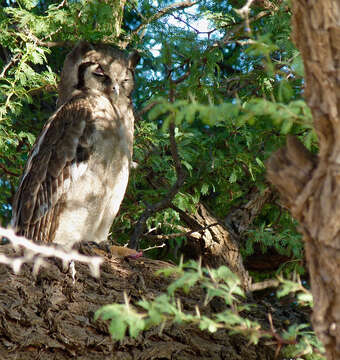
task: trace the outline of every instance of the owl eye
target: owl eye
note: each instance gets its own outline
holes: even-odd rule
[[[104,77],[105,75],[104,71],[100,65],[99,64],[95,70],[94,70],[93,74],[100,77]]]
[[[129,78],[124,78],[126,79],[122,80],[122,84],[123,86],[127,85],[131,83],[131,79]]]

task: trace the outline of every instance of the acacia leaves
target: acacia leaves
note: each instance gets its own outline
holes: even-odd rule
[[[246,316],[251,307],[243,301],[245,297],[240,285],[239,279],[225,266],[215,269],[201,268],[200,263],[190,262],[183,264],[181,261],[180,266],[165,268],[157,272],[160,276],[175,278],[168,288],[167,294],[161,294],[151,301],[145,299],[138,301],[133,307],[129,302],[129,300],[125,294],[125,304],[116,304],[104,306],[96,312],[95,319],[109,320],[109,329],[112,337],[116,340],[121,340],[127,335],[136,338],[141,331],[145,331],[154,326],[159,326],[160,333],[170,323],[184,324],[189,323],[196,325],[200,330],[214,332],[224,328],[231,334],[245,335],[251,343],[257,344],[262,339],[271,340],[270,344],[277,344],[279,349],[286,344],[282,351],[285,356],[311,360],[322,360],[323,347],[310,329],[310,324],[292,324],[280,334],[273,328],[271,316],[269,316],[270,329],[266,328],[255,321],[250,320]],[[191,289],[196,291],[200,287],[204,300],[193,306],[189,307],[181,302],[180,296],[181,292],[188,293]],[[281,297],[296,291],[303,292],[308,296],[308,291],[300,284],[280,278],[282,289],[278,292]],[[209,316],[203,314],[214,297],[219,299],[226,305],[222,311],[214,312]]]

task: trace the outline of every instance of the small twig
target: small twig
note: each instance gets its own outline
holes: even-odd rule
[[[61,30],[63,29],[61,25],[59,28],[54,31],[55,32],[50,33],[41,39],[41,41],[45,42],[47,38],[51,38],[50,39],[55,35],[61,31],[63,31]]]
[[[162,245],[158,245],[150,247],[147,248],[142,250],[143,252],[144,254],[144,252],[152,250],[158,248],[162,248],[166,246],[166,244],[164,243],[160,244]]]
[[[71,48],[75,46],[75,42],[69,41],[49,41],[45,42],[38,39],[35,43],[40,46],[51,48],[54,47],[66,47]]]
[[[283,345],[293,345],[297,344],[297,341],[295,340],[287,340],[281,337],[276,331],[273,324],[272,317],[271,313],[268,313],[268,319],[270,326],[270,331],[266,332],[269,333],[276,341],[275,343],[277,346],[275,353],[275,359],[277,358]]]
[[[177,16],[173,15],[175,14],[171,14],[172,17],[178,21],[184,23],[187,27],[191,29],[197,34],[201,34],[203,32],[201,32],[197,29],[193,27],[190,23],[184,20],[181,17]]]
[[[57,42],[51,41],[43,41],[48,37],[44,37],[42,40],[37,37],[33,34],[26,28],[24,30],[28,38],[37,45],[50,48],[55,47],[73,47],[75,44],[75,42],[69,41],[55,41]],[[53,33],[48,36],[49,37],[57,33],[62,29],[60,28]]]
[[[189,67],[185,74],[182,75],[182,76],[175,80],[172,80],[173,85],[174,84],[178,84],[182,82],[188,78],[190,74],[191,70],[190,67]]]
[[[17,173],[15,173],[9,170],[0,162],[0,167],[6,174],[17,177],[21,175]]]
[[[28,91],[28,92],[30,95],[35,96],[43,92],[48,93],[52,93],[57,91],[57,86],[53,84],[47,84],[42,86],[41,86],[38,88],[33,88],[29,90]]]
[[[193,230],[186,232],[177,233],[165,235],[160,235],[144,234],[143,237],[146,237],[152,239],[159,240],[163,240],[170,239],[183,236],[190,236],[191,234],[203,232],[211,227],[219,225],[219,223],[213,223],[202,228],[195,230]]]
[[[39,41],[37,44],[41,46],[45,46],[49,48],[56,47],[66,47],[70,48],[75,46],[75,42],[69,41],[60,41],[52,42],[54,41],[45,42]]]
[[[63,7],[67,2],[67,0],[63,0],[56,8],[57,9],[59,9]]]
[[[186,25],[186,26],[194,31],[197,35],[200,34],[207,34],[209,39],[210,35],[218,30],[217,28],[211,29],[213,30],[205,31],[201,31],[192,26],[189,22],[183,19],[179,16],[173,15],[175,14],[170,14],[173,18],[180,22],[181,22]]]
[[[0,79],[4,77],[8,69],[16,63],[19,59],[22,54],[21,53],[17,53],[17,54],[13,56],[11,60],[7,63],[0,75]]]
[[[171,122],[169,126],[170,140],[170,147],[173,159],[174,159],[175,167],[177,175],[177,179],[176,183],[179,182],[181,186],[184,181],[184,173],[182,165],[179,156],[177,148],[177,146],[175,138],[175,126],[174,122]],[[174,196],[177,192],[177,191],[173,194]]]
[[[240,9],[235,11],[245,20],[246,25],[245,30],[249,33],[251,33],[250,23],[249,18],[250,8],[254,0],[248,0],[247,3]]]

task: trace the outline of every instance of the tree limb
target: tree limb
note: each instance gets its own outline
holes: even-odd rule
[[[230,29],[222,39],[217,41],[208,48],[208,52],[216,48],[220,48],[225,46],[226,45],[231,42],[236,42],[231,40],[233,39],[233,38],[244,31],[244,21],[241,22],[237,24],[233,24],[233,28],[232,30]],[[270,11],[262,11],[255,16],[248,19],[248,26],[253,22],[262,19],[262,18],[271,15]]]
[[[13,172],[9,170],[0,162],[0,168],[7,174],[11,176],[14,176],[17,177],[21,175],[18,173]]]
[[[189,0],[190,1],[185,1],[178,3],[172,4],[162,9],[153,15],[143,23],[138,26],[129,36],[130,40],[134,35],[138,35],[139,32],[143,30],[151,23],[159,19],[164,16],[168,15],[169,14],[173,11],[180,10],[190,7],[191,7],[198,3],[195,0],[194,2]],[[143,37],[142,35],[141,38]]]

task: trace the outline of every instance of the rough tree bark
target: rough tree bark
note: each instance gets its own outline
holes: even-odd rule
[[[243,287],[246,291],[250,289],[251,283],[251,278],[244,267],[238,244],[234,236],[223,226],[222,222],[217,220],[202,203],[198,203],[196,212],[190,215],[176,208],[180,215],[181,219],[187,226],[191,230],[198,229],[205,229],[204,231],[194,232],[190,233],[187,237],[187,241],[181,250],[184,255],[191,259],[197,259],[201,257],[203,266],[208,266],[216,268],[222,265],[227,266],[240,277]]]
[[[312,111],[320,148],[318,158],[311,155],[296,138],[288,137],[286,148],[280,150],[270,158],[267,164],[268,176],[271,182],[278,187],[283,199],[295,218],[299,220],[304,237],[306,257],[310,274],[314,303],[312,322],[315,330],[325,347],[328,360],[340,359],[340,5],[339,0],[293,0],[292,4],[293,8],[293,38],[302,55],[305,67],[305,78],[306,82],[305,97]]]
[[[48,268],[41,269],[35,280],[32,275],[32,266],[25,265],[19,275],[14,275],[8,266],[0,264],[0,359],[12,360],[16,359],[25,360],[37,359],[44,360],[62,360],[66,359],[89,360],[148,360],[165,359],[192,360],[196,359],[233,360],[251,359],[264,360],[274,359],[275,346],[267,346],[262,343],[255,346],[249,344],[249,340],[239,335],[230,336],[226,331],[220,330],[215,333],[202,332],[194,325],[166,325],[162,332],[158,326],[145,331],[135,339],[127,338],[120,342],[112,340],[108,331],[108,324],[102,321],[94,321],[94,312],[102,306],[113,302],[124,303],[124,291],[130,298],[132,303],[142,298],[151,300],[164,291],[171,280],[155,275],[155,271],[171,264],[144,258],[136,260],[126,260],[119,258],[106,259],[101,268],[100,279],[92,278],[86,265],[76,264],[77,276],[74,284],[69,274],[61,272],[59,267],[53,261]],[[199,306],[202,314],[208,315],[226,305],[217,302],[203,306],[205,295],[198,288],[180,296],[183,309],[194,312],[195,306]],[[268,308],[258,305],[257,314],[251,314],[260,321],[266,323]],[[273,312],[275,326],[280,326],[287,317],[275,319],[280,311]],[[0,252],[13,255],[14,251],[6,246],[0,246]]]

